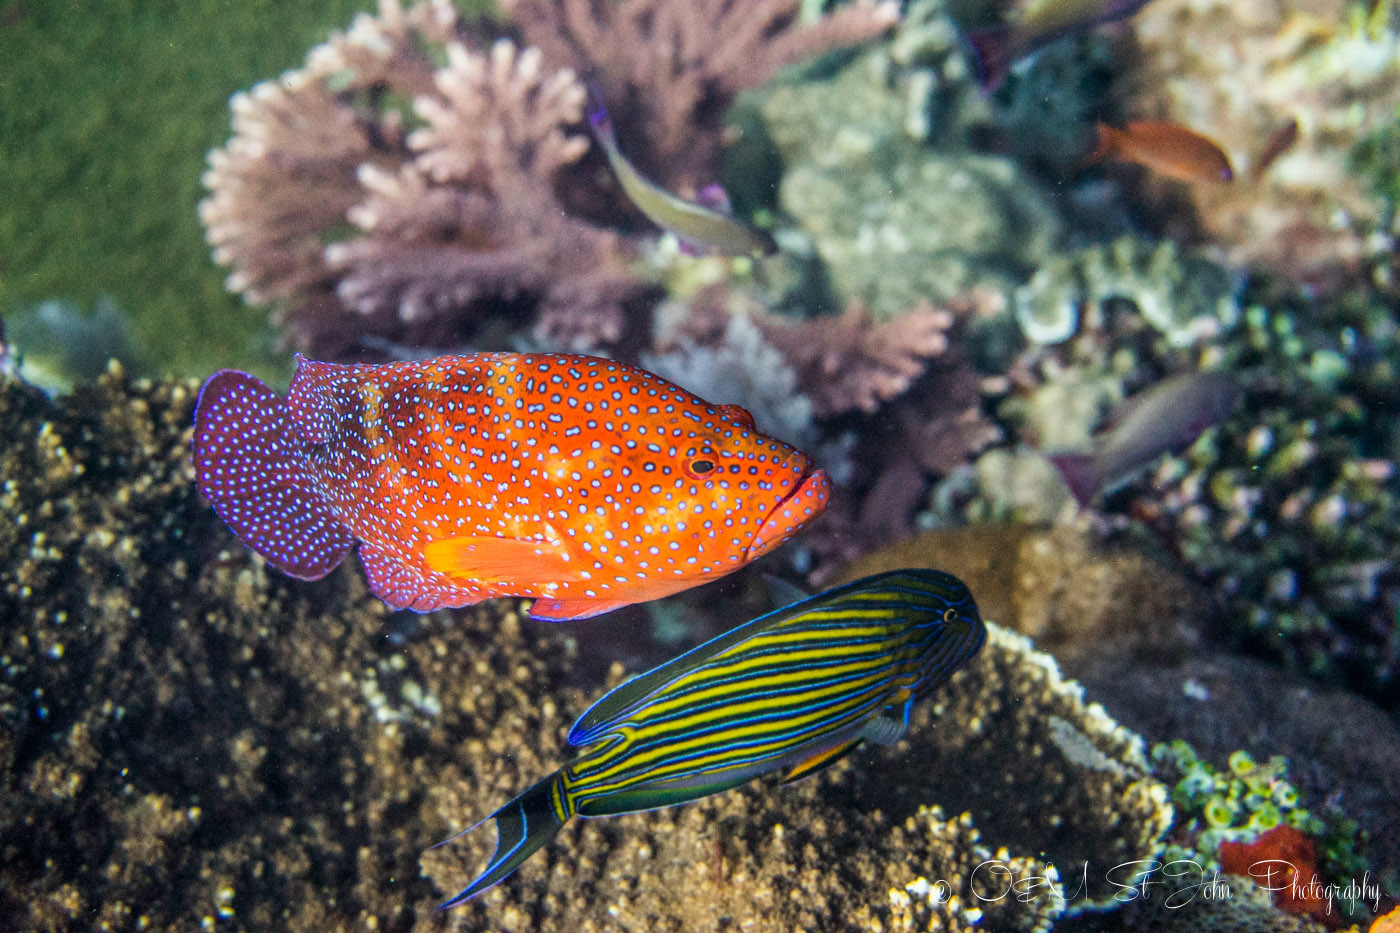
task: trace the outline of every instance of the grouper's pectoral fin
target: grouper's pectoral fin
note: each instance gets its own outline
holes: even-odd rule
[[[782,779],[783,784],[792,783],[817,773],[835,764],[850,754],[864,741],[864,737],[858,737],[847,742],[822,751],[795,765]]]
[[[458,536],[431,541],[422,548],[422,555],[428,568],[452,578],[479,584],[496,584],[506,587],[522,584],[538,584],[550,582],[570,582],[582,579],[580,563],[572,560],[562,546],[546,541],[532,541],[515,538],[482,536]]]

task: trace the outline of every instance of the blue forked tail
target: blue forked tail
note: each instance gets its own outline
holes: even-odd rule
[[[314,479],[307,471],[306,456],[294,438],[285,402],[257,378],[237,370],[220,370],[203,386],[196,406],[193,445],[193,461],[198,488],[231,530],[247,545],[284,573],[302,579],[318,579],[338,565],[354,544],[354,538],[316,488]]]
[[[573,813],[564,785],[563,774],[561,769],[543,779],[519,795],[486,819],[465,831],[470,832],[487,821],[494,822],[497,833],[496,850],[490,862],[478,877],[459,893],[441,905],[442,909],[453,907],[474,897],[501,882],[511,874],[531,855],[554,838]]]

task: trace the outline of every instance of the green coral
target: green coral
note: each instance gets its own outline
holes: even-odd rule
[[[1334,806],[1321,816],[1302,806],[1297,788],[1290,782],[1287,759],[1277,755],[1261,763],[1241,749],[1230,754],[1226,769],[1217,769],[1199,757],[1189,743],[1179,740],[1155,745],[1151,752],[1154,774],[1172,787],[1171,799],[1176,811],[1175,840],[1163,861],[1190,861],[1200,865],[1207,874],[1219,869],[1218,848],[1225,841],[1250,841],[1281,824],[1291,825],[1318,841],[1319,869],[1325,878],[1363,878],[1372,868],[1360,849],[1365,842],[1357,824]],[[1348,908],[1344,901],[1338,905],[1345,912]]]
[[[1178,812],[1178,825],[1196,828],[1195,843],[1196,860],[1209,869],[1218,867],[1218,852],[1221,842],[1249,840],[1285,822],[1312,836],[1322,838],[1328,824],[1300,805],[1297,789],[1287,780],[1287,760],[1277,755],[1260,764],[1245,751],[1232,752],[1226,769],[1220,772],[1198,757],[1189,742],[1178,740],[1152,747],[1153,769],[1172,786],[1171,799]]]
[[[1395,624],[1398,595],[1388,576],[1400,557],[1400,492],[1394,463],[1400,452],[1400,421],[1396,415],[1400,349],[1396,323],[1381,303],[1357,297],[1328,312],[1252,305],[1218,350],[1227,369],[1245,375],[1247,400],[1238,421],[1192,449],[1180,479],[1170,484],[1165,498],[1185,560],[1228,595],[1228,611],[1239,639],[1325,677],[1346,677],[1356,687],[1386,698],[1399,687],[1391,658],[1400,646],[1400,627]]]

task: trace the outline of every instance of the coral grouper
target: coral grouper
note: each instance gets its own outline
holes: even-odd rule
[[[392,606],[423,611],[501,596],[537,596],[531,615],[554,620],[589,617],[631,603],[664,596],[729,573],[779,545],[827,505],[829,482],[805,454],[758,432],[748,412],[736,406],[713,406],[652,374],[608,360],[580,356],[491,353],[382,365],[339,365],[300,359],[285,400],[247,373],[225,370],[208,379],[195,412],[194,459],[199,488],[234,533],[272,564],[295,578],[318,579],[339,564],[357,538],[372,590]]]

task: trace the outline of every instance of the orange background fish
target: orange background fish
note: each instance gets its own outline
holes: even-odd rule
[[[1209,138],[1177,124],[1145,121],[1130,122],[1121,130],[1099,123],[1097,143],[1088,160],[1116,159],[1138,163],[1160,174],[1179,180],[1193,182],[1230,182],[1233,178],[1233,170],[1224,152]]]
[[[381,365],[340,365],[300,359],[285,400],[247,373],[224,370],[208,380],[197,405],[194,450],[198,486],[232,530],[273,565],[297,578],[316,579],[336,567],[357,540],[372,590],[392,606],[423,611],[505,595],[538,597],[531,614],[540,619],[580,618],[670,594],[729,573],[776,547],[826,507],[827,477],[801,451],[759,433],[744,408],[712,405],[645,371],[612,361],[580,356],[492,353]]]

